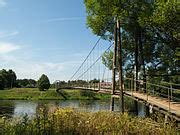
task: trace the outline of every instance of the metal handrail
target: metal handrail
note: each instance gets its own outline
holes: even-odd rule
[[[177,97],[173,96],[173,91],[180,91],[180,89],[179,89],[172,88],[172,86],[168,87],[160,85],[150,83],[146,82],[144,82],[141,80],[137,80],[130,78],[126,78],[124,79],[131,82],[127,82],[123,84],[125,85],[125,86],[129,88],[130,87],[131,95],[133,96],[133,90],[134,92],[137,88],[138,90],[138,92],[144,91],[142,92],[147,94],[147,98],[146,101],[148,101],[148,96],[150,95],[157,96],[156,94],[160,95],[160,98],[162,95],[164,99],[164,96],[167,100],[168,99],[169,106],[167,107],[169,107],[168,111],[170,112],[172,108],[171,106],[172,102],[177,101],[179,102],[180,100],[180,98],[176,96]],[[138,82],[141,84],[137,85],[134,83],[136,83]],[[160,92],[156,90],[157,88],[161,91],[161,92]],[[153,86],[154,90],[152,92],[152,88]],[[129,83],[130,83],[132,85],[130,86]],[[146,85],[146,87],[143,86]],[[162,92],[163,90],[165,92]],[[167,95],[166,93],[167,91]],[[132,87],[133,86],[135,87]],[[142,86],[144,87],[141,87]]]
[[[156,84],[154,84],[147,82],[143,82],[144,84],[148,84],[159,87],[163,88],[167,88],[168,90],[169,87]],[[137,82],[141,82],[141,80],[137,80],[130,78],[125,78],[125,80],[132,80]],[[171,90],[176,90],[180,91],[180,89],[171,88],[173,89]],[[179,83],[178,85],[180,85]]]

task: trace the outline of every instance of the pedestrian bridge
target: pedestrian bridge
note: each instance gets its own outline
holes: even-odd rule
[[[139,102],[141,102],[148,106],[151,111],[154,110],[158,111],[170,117],[179,121],[180,121],[180,98],[178,97],[178,93],[180,93],[180,91],[179,89],[175,89],[168,87],[158,85],[150,84],[146,84],[148,89],[144,90],[141,83],[137,89],[134,88],[133,83],[130,83],[130,86],[127,82],[126,85],[122,86],[124,87],[123,94],[128,97]],[[82,84],[78,86],[69,86],[65,88],[68,89],[87,90],[93,91],[98,93],[107,94],[111,94],[112,96],[112,98],[120,98],[120,90],[116,89],[114,93],[112,93],[111,86],[111,85],[103,85],[105,84],[102,85],[98,83],[92,83],[90,84],[82,85]],[[130,82],[132,82],[132,80],[130,79],[126,79]],[[59,90],[61,89],[60,87]]]

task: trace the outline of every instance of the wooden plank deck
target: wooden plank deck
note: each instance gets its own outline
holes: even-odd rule
[[[170,113],[178,117],[179,120],[180,118],[180,103],[178,102],[169,102],[168,99],[154,96],[149,95],[137,92],[132,92],[127,91],[123,92],[129,97],[135,98],[135,99],[144,101],[145,102],[153,106],[155,106],[168,112],[169,113]]]

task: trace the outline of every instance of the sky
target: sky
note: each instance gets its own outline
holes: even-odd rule
[[[87,28],[86,21],[86,13],[85,6],[83,2],[85,0],[0,0],[0,69],[11,69],[15,71],[18,79],[31,78],[37,80],[42,74],[46,74],[49,78],[51,82],[58,80],[69,80],[71,76],[82,62],[85,58],[99,37],[93,35],[91,29]]]

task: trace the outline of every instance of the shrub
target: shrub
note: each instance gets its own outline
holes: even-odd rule
[[[38,87],[40,91],[48,90],[50,87],[50,82],[47,76],[43,74],[38,81]]]
[[[38,112],[35,118],[31,120],[27,120],[27,117],[23,117],[21,121],[15,122],[12,120],[5,122],[2,128],[2,134],[7,135],[9,134],[14,135],[17,133],[20,134],[31,134],[35,135],[42,134],[50,135],[57,134],[74,134],[83,135],[87,134],[98,135],[108,135],[112,134],[121,135],[160,135],[164,134],[169,135],[177,133],[177,130],[172,123],[165,125],[163,123],[159,123],[155,122],[149,118],[144,118],[132,117],[125,113],[125,114],[103,111],[105,112],[79,112],[72,109],[53,108],[53,107],[48,110],[42,107],[36,112]]]

